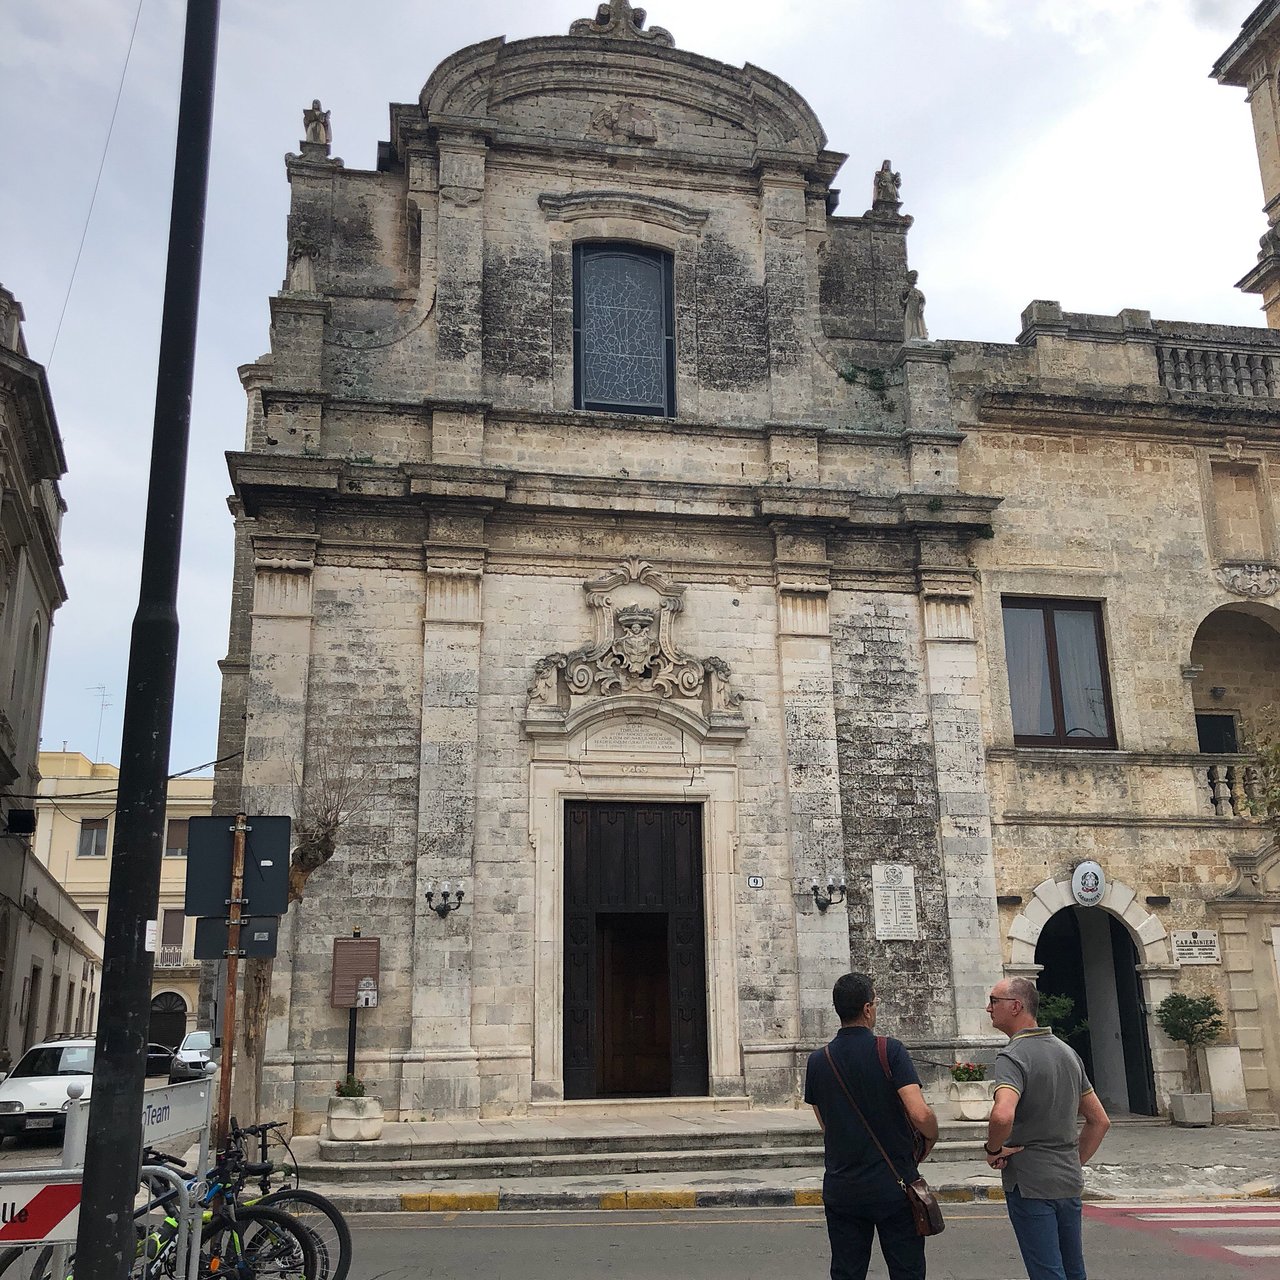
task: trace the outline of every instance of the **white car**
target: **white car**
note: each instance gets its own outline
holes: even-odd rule
[[[0,1084],[0,1138],[26,1134],[63,1133],[70,1102],[67,1092],[68,1085],[79,1083],[83,1088],[83,1096],[88,1097],[91,1089],[95,1041],[88,1037],[62,1037],[41,1042],[28,1050]],[[174,1052],[160,1045],[148,1045],[146,1076],[168,1076]]]

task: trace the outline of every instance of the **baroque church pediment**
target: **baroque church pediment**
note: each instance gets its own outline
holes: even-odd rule
[[[527,721],[564,720],[586,703],[624,698],[632,707],[647,700],[696,708],[706,723],[743,722],[739,709],[743,696],[733,689],[729,665],[720,657],[699,658],[679,648],[675,627],[684,607],[685,586],[677,585],[640,559],[629,559],[617,569],[582,583],[593,621],[593,638],[571,653],[552,653],[536,661],[528,692]]]
[[[566,35],[512,41],[499,37],[462,49],[439,64],[421,91],[418,104],[422,118],[435,126],[527,129],[529,119],[538,119],[543,132],[645,146],[675,145],[674,134],[709,120],[733,137],[716,148],[710,134],[700,142],[701,147],[750,155],[758,148],[784,153],[805,164],[825,154],[826,136],[810,105],[785,81],[749,63],[739,68],[699,55],[674,50],[671,34],[660,27],[647,27],[645,13],[622,0],[613,0],[591,17],[575,21]],[[634,76],[636,57],[645,58],[643,92],[621,101],[611,86]]]

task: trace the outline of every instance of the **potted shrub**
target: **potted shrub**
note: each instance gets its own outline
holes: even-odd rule
[[[1164,999],[1155,1011],[1156,1022],[1170,1039],[1185,1046],[1188,1053],[1188,1076],[1191,1092],[1170,1095],[1171,1119],[1178,1125],[1200,1127],[1212,1124],[1212,1093],[1203,1091],[1199,1062],[1199,1049],[1219,1038],[1225,1028],[1221,1007],[1212,995],[1196,997],[1175,992]]]
[[[367,1096],[363,1081],[352,1073],[336,1082],[334,1094],[328,1099],[327,1120],[330,1139],[338,1141],[372,1141],[380,1137],[383,1129],[383,1114],[380,1099]]]
[[[949,1097],[955,1103],[961,1120],[984,1121],[989,1118],[993,1102],[993,1082],[986,1080],[986,1068],[981,1064],[970,1062],[955,1062],[951,1068],[952,1082],[949,1088]]]

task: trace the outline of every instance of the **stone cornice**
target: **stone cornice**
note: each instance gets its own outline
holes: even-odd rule
[[[1271,29],[1280,17],[1280,0],[1267,0],[1253,11],[1243,22],[1241,32],[1215,63],[1210,73],[1220,84],[1249,88],[1253,62],[1265,57],[1268,49],[1261,47],[1268,34],[1275,43],[1276,35]]]
[[[622,190],[599,190],[595,191],[579,191],[564,195],[545,193],[538,197],[538,204],[549,220],[572,221],[587,218],[612,217],[652,223],[674,231],[687,233],[699,231],[709,218],[709,211],[680,204],[675,201]]]
[[[1109,434],[1154,435],[1166,442],[1175,431],[1186,444],[1220,442],[1224,426],[1280,440],[1280,418],[1275,401],[1185,392],[1164,393],[1142,388],[1166,398],[1155,400],[1102,391],[1072,394],[1041,390],[1005,390],[973,388],[978,426],[1029,429],[1046,433],[1102,429]]]
[[[66,473],[67,466],[44,367],[36,362],[8,348],[0,347],[0,390],[9,392],[16,406],[19,420],[13,426],[26,448],[30,479],[56,479]]]
[[[405,464],[397,468],[367,468],[332,459],[228,453],[228,460],[235,491],[251,515],[266,501],[339,502],[384,510],[401,503],[430,501],[491,509],[618,514],[672,518],[673,513],[716,521],[756,522],[779,519],[805,526],[926,532],[947,537],[985,535],[1000,499],[982,494],[918,494],[870,495],[836,487],[742,484],[702,484],[661,480],[636,480],[441,464]],[[367,493],[350,486],[376,471],[377,491]]]

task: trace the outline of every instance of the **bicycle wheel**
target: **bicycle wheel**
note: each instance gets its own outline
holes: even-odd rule
[[[282,1209],[302,1223],[313,1236],[317,1254],[317,1280],[346,1280],[352,1257],[352,1242],[349,1228],[341,1212],[329,1199],[315,1192],[298,1188],[286,1188],[271,1193],[254,1202],[254,1206],[263,1206]]]
[[[23,1247],[11,1247],[0,1253],[0,1276],[7,1276],[9,1280],[49,1280],[52,1254],[52,1246],[31,1245]]]
[[[229,1273],[232,1277],[251,1276],[256,1280],[318,1280],[316,1250],[309,1230],[285,1211],[256,1207],[239,1207],[216,1215],[202,1229],[200,1277],[212,1280]]]

